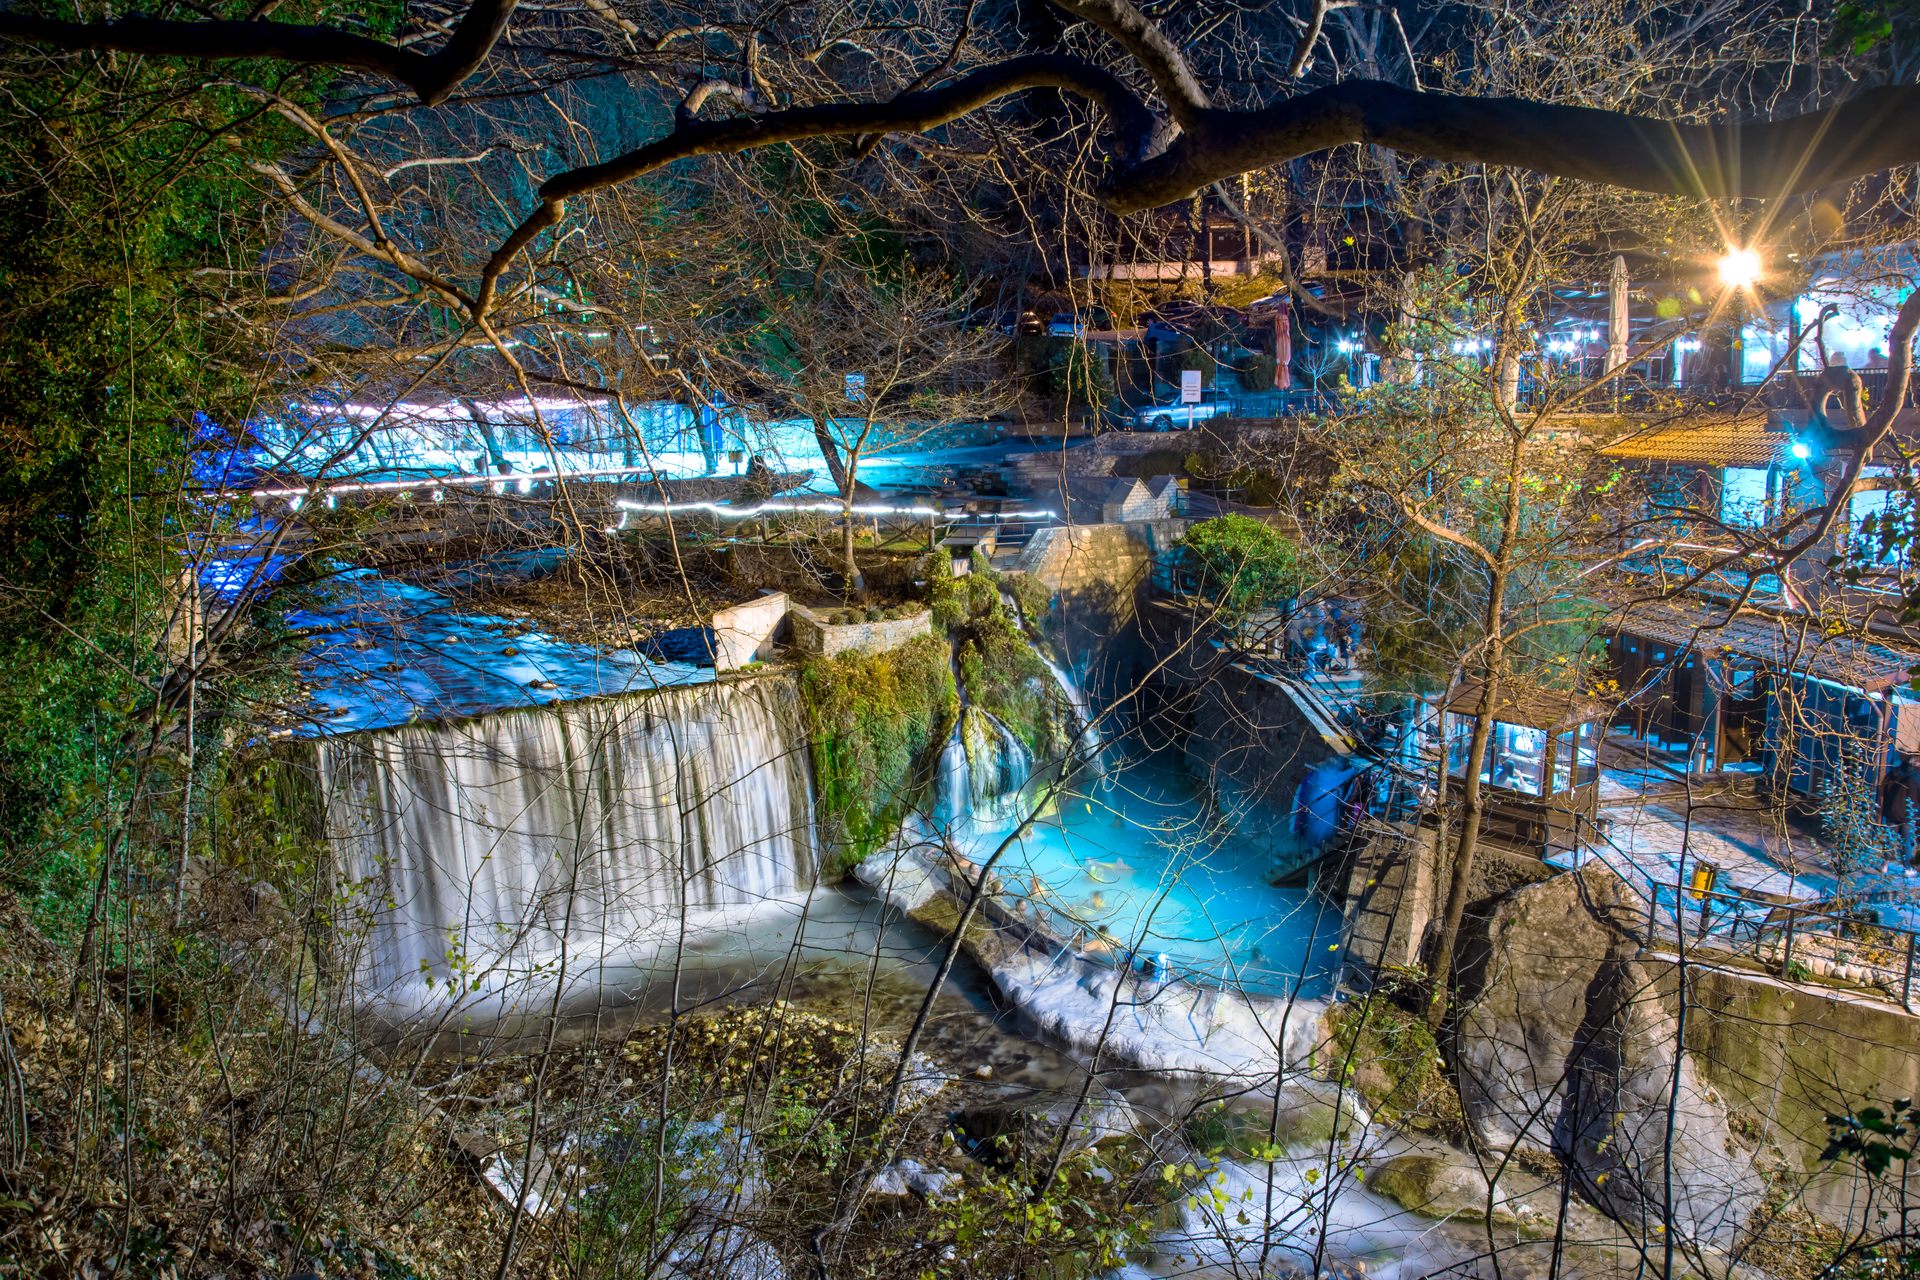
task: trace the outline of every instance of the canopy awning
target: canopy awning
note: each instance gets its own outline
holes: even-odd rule
[[[1858,635],[1827,635],[1818,620],[1801,615],[1744,610],[1729,619],[1726,608],[1693,601],[1662,601],[1633,604],[1621,610],[1606,624],[1609,630],[1667,642],[1682,650],[1694,647],[1706,653],[1744,657],[1774,669],[1796,673],[1871,693],[1907,683],[1920,663],[1920,650]]]

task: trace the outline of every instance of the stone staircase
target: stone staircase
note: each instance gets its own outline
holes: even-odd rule
[[[1363,677],[1356,667],[1349,667],[1343,670],[1327,670],[1310,666],[1294,675],[1296,679],[1324,702],[1341,710],[1351,710],[1365,695]]]

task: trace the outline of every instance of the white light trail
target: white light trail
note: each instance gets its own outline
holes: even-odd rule
[[[837,501],[795,502],[768,502],[752,508],[738,508],[711,502],[661,503],[640,503],[620,499],[615,505],[625,510],[649,514],[668,514],[693,511],[706,511],[718,516],[746,519],[761,515],[798,512],[843,513],[866,516],[893,515],[950,516],[946,509],[924,506],[893,506],[877,504],[855,504],[850,508]],[[983,513],[978,517],[999,520],[1058,519],[1057,513],[1050,510]]]
[[[404,491],[414,489],[489,485],[499,494],[507,484],[514,484],[524,494],[531,484],[548,480],[594,477],[618,479],[630,477],[637,483],[653,483],[653,473],[639,468],[601,468],[519,473],[510,475],[436,476],[417,479],[329,484],[318,482],[307,488],[256,489],[251,492],[254,497],[302,498],[316,492],[335,494],[358,492]]]

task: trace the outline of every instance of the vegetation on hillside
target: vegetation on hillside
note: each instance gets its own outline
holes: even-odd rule
[[[935,624],[949,636],[962,682],[970,699],[1004,723],[1027,747],[1037,761],[1053,758],[1067,749],[1072,737],[1063,724],[1066,712],[1058,686],[1020,622],[1006,606],[1010,596],[1029,626],[1043,627],[1051,614],[1052,592],[1032,573],[995,571],[985,557],[976,553],[967,576],[936,578],[928,585]]]
[[[845,870],[882,846],[926,791],[930,749],[943,740],[958,705],[946,643],[929,634],[877,655],[851,651],[805,663],[799,682],[814,772],[817,820],[821,823],[824,847],[834,851],[835,869]]]
[[[262,369],[240,337],[232,265],[258,255],[266,239],[247,164],[283,151],[292,140],[284,121],[237,94],[210,94],[195,111],[181,111],[178,99],[201,88],[200,73],[133,61],[122,67],[73,64],[38,77],[11,79],[0,139],[0,614],[0,660],[13,675],[0,690],[0,849],[9,878],[56,937],[73,933],[117,895],[96,895],[97,870],[119,850],[131,853],[127,821],[177,825],[186,787],[183,707],[189,682],[202,735],[221,733],[232,706],[235,645],[257,624],[277,630],[278,620],[243,609],[220,651],[202,650],[191,682],[179,678],[204,615],[183,530],[191,524],[216,533],[252,511],[230,511],[212,491],[230,480],[203,463],[248,414]]]

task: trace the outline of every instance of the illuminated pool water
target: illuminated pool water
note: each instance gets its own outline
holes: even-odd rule
[[[1186,774],[1159,760],[1119,765],[1078,787],[1003,854],[996,866],[1008,896],[1060,936],[1079,936],[1079,952],[1137,966],[1149,962],[1170,977],[1236,986],[1259,995],[1324,994],[1339,954],[1340,912],[1308,890],[1276,887],[1265,882],[1282,819],[1272,815],[1232,824],[1202,805],[1199,786]],[[952,824],[955,840],[976,862],[986,859],[1018,825],[1010,813],[995,821]]]

